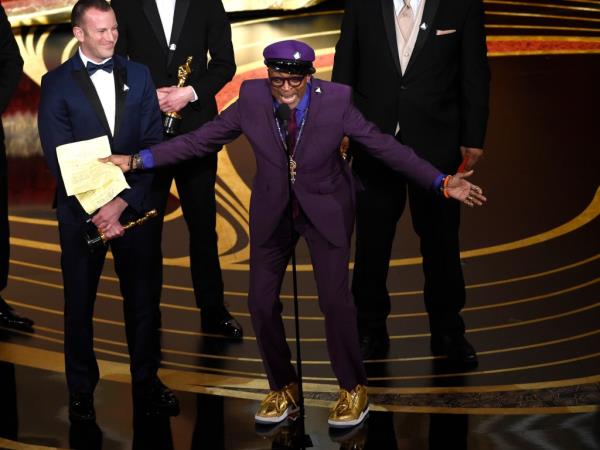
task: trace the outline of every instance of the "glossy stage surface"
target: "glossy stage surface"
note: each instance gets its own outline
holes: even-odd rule
[[[439,448],[502,449],[516,448],[599,449],[600,359],[600,154],[597,141],[600,67],[600,3],[596,1],[513,2],[485,1],[492,80],[491,113],[484,157],[473,180],[483,186],[490,202],[482,209],[463,211],[461,239],[468,298],[464,314],[468,339],[477,347],[480,361],[478,369],[462,372],[448,366],[443,358],[430,356],[428,327],[422,299],[422,277],[418,247],[408,214],[401,220],[393,253],[388,285],[393,301],[388,325],[392,340],[388,358],[367,362],[373,413],[367,425],[350,436],[329,436],[326,425],[327,407],[334,400],[337,387],[330,368],[309,256],[304,243],[298,246],[301,339],[307,408],[306,428],[316,448],[424,449]],[[19,93],[4,118],[8,145],[11,228],[11,272],[4,296],[15,309],[37,321],[34,335],[0,329],[2,409],[0,448],[23,448],[24,443],[62,448],[130,448],[134,439],[138,448],[250,449],[276,448],[293,434],[291,429],[254,430],[252,415],[267,386],[246,305],[248,278],[248,205],[254,162],[245,138],[238,139],[220,153],[217,192],[219,204],[218,234],[228,307],[245,328],[244,342],[234,343],[202,333],[191,290],[186,229],[174,188],[164,234],[165,273],[162,306],[163,381],[180,392],[183,413],[169,423],[135,423],[131,417],[128,364],[119,291],[111,261],[107,262],[98,292],[95,316],[95,345],[103,376],[96,394],[99,430],[69,430],[62,350],[62,289],[56,222],[50,207],[54,185],[41,156],[35,125],[40,77],[76,50],[67,26],[15,29],[26,65]],[[317,49],[317,76],[329,79],[341,18],[341,10],[320,10],[233,23],[233,32],[238,68],[236,77],[217,97],[221,109],[234,100],[242,80],[264,76],[261,54],[264,45],[283,38],[304,39]],[[294,347],[291,277],[285,277],[282,299],[289,343]],[[88,443],[101,431],[103,447],[77,446],[82,434]],[[19,424],[11,425],[17,411]]]

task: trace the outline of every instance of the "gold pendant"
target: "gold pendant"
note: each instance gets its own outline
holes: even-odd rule
[[[293,184],[295,181],[297,164],[294,159],[290,156],[289,161],[290,179]]]

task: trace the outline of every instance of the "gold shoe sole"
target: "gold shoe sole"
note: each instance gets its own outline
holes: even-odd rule
[[[356,426],[363,422],[367,416],[369,412],[369,407],[362,411],[360,415],[357,419],[349,421],[336,421],[328,418],[328,423],[330,427],[335,428],[348,428]]]
[[[278,423],[284,420],[289,417],[290,419],[295,420],[299,411],[299,407],[288,407],[284,413],[279,416],[273,417],[264,417],[255,415],[255,422],[259,424],[273,424]]]

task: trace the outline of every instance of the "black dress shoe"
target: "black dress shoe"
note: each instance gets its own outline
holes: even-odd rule
[[[203,310],[201,317],[202,332],[221,335],[234,340],[241,340],[243,336],[243,331],[241,326],[235,318],[223,307],[217,311]]]
[[[0,296],[0,326],[6,327],[29,332],[33,332],[33,326],[34,322],[27,318],[21,316],[14,312],[14,311]]]
[[[69,431],[69,448],[75,450],[102,450],[103,438],[102,432],[96,422],[72,422]]]
[[[69,418],[71,422],[94,422],[96,419],[96,415],[94,407],[93,394],[76,394],[70,394],[69,407]]]
[[[363,360],[370,360],[385,357],[389,350],[390,340],[389,342],[389,337],[386,332],[385,334],[365,334],[360,337],[360,346],[361,356]]]
[[[451,363],[456,364],[465,368],[475,368],[478,364],[478,358],[474,348],[463,335],[459,336],[435,335],[431,335],[431,350],[433,355],[445,355]]]
[[[153,380],[140,387],[134,387],[134,401],[143,414],[147,416],[176,416],[180,413],[179,401],[173,392],[161,382],[158,378],[154,378]]]

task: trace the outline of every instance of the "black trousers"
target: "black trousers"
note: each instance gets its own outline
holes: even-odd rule
[[[155,176],[155,186],[154,190],[158,196],[157,201],[164,213],[172,180],[175,179],[184,218],[187,224],[189,232],[189,251],[193,286],[197,306],[201,309],[219,308],[223,306],[224,288],[218,252],[216,225],[216,211],[215,188],[217,165],[217,154],[206,157],[186,161],[175,166],[157,170]],[[158,221],[157,231],[159,240],[162,233],[162,221]]]
[[[9,233],[8,210],[8,193],[7,170],[7,159],[3,139],[0,139],[0,292],[7,287],[9,263]]]
[[[356,251],[352,290],[357,307],[360,334],[374,334],[386,331],[386,321],[391,309],[390,299],[387,287],[387,279],[392,247],[397,225],[406,205],[407,195],[412,217],[413,227],[420,239],[420,250],[423,257],[423,268],[425,277],[424,298],[431,334],[464,335],[465,328],[460,312],[465,303],[465,290],[460,258],[459,244],[460,204],[407,182],[405,178],[372,159],[358,156],[354,162],[354,168],[362,181],[365,189],[357,194]]]
[[[130,358],[132,381],[134,385],[141,385],[156,376],[160,361],[160,340],[159,336],[160,320],[159,300],[160,296],[160,281],[154,276],[160,248],[157,241],[151,240],[152,230],[145,224],[127,231],[123,237],[110,241],[110,245],[123,299],[126,337]],[[107,248],[90,253],[82,236],[82,229],[79,225],[59,224],[60,241],[62,253],[61,260],[64,288],[65,359],[67,382],[70,393],[93,393],[99,378],[99,372],[93,348],[93,315],[97,289],[106,254]]]

